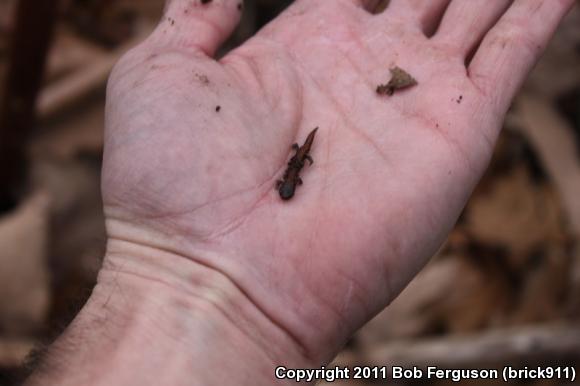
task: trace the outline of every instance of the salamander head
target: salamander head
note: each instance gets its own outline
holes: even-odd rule
[[[295,192],[295,184],[292,183],[288,181],[284,181],[280,186],[278,190],[280,195],[281,199],[286,200],[288,200],[292,198]]]

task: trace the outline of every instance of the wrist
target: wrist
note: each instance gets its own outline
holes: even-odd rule
[[[206,385],[230,383],[260,385],[273,384],[275,368],[280,365],[291,367],[308,367],[313,365],[304,360],[294,342],[256,307],[233,282],[219,272],[177,255],[121,241],[110,241],[107,255],[96,286],[88,302],[70,327],[49,352],[47,368],[51,368],[53,377],[58,385],[79,384],[147,384],[154,379],[156,384],[202,384]]]

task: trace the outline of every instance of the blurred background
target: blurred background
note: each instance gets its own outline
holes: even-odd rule
[[[393,304],[358,333],[334,362],[340,366],[367,365],[437,366],[451,368],[493,368],[506,366],[575,365],[580,372],[580,185],[580,5],[570,13],[510,110],[490,168],[471,198],[453,232],[439,253]],[[35,349],[42,348],[64,329],[90,294],[104,251],[105,235],[99,187],[103,132],[104,89],[108,73],[124,51],[148,34],[161,16],[164,0],[0,0],[0,386],[17,384],[27,370],[25,359]],[[287,6],[291,0],[246,0],[242,23],[223,49],[222,54],[245,40]],[[564,380],[520,382],[521,384],[562,385]]]

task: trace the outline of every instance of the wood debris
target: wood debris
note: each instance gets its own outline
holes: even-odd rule
[[[416,85],[419,83],[411,75],[404,70],[397,66],[390,69],[391,77],[390,81],[386,84],[381,85],[377,86],[376,92],[380,95],[393,95],[395,91],[411,87]]]

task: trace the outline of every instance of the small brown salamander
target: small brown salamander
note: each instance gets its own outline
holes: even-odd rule
[[[293,144],[291,148],[297,152],[294,155],[290,160],[282,180],[278,180],[276,186],[282,200],[288,200],[292,198],[295,192],[296,186],[303,184],[299,174],[307,159],[313,165],[313,160],[309,154],[318,127],[316,127],[308,136],[303,146],[300,147],[298,144]]]

